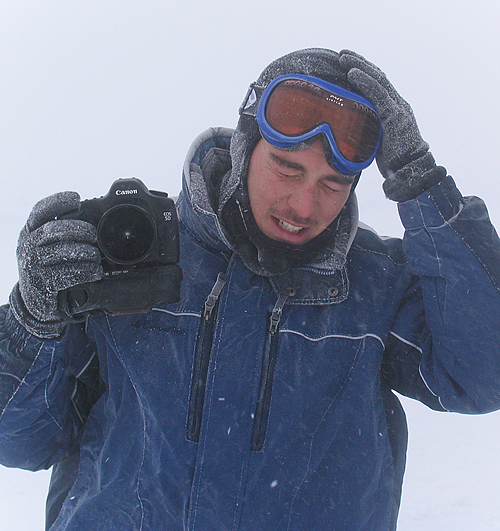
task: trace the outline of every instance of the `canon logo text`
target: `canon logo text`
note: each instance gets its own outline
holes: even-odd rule
[[[131,189],[129,190],[116,190],[116,195],[122,195],[137,194],[139,190],[135,189]]]

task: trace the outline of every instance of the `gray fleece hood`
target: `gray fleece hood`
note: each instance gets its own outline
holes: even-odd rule
[[[250,205],[247,187],[247,177],[250,159],[253,151],[261,136],[254,112],[245,112],[258,108],[260,95],[267,85],[278,76],[289,74],[303,74],[313,76],[353,91],[345,71],[340,65],[338,53],[327,49],[311,48],[293,52],[273,61],[250,87],[240,109],[240,118],[231,140],[230,151],[232,169],[224,175],[218,190],[218,213],[235,249],[247,263],[259,263],[258,271],[262,274],[274,275],[283,273],[293,267],[301,266],[312,262],[319,263],[327,261],[333,263],[333,267],[338,268],[349,245],[347,234],[351,231],[352,218],[358,213],[353,214],[354,199],[348,202],[339,216],[320,234],[306,244],[299,246],[273,240],[262,233],[255,220]],[[317,139],[322,139],[326,158],[330,165],[336,169],[333,163],[329,144],[322,133],[306,142],[284,149],[296,151],[306,148]]]
[[[262,138],[255,117],[242,113],[243,109],[251,107],[257,108],[260,100],[258,96],[252,89],[254,85],[264,89],[277,77],[288,74],[300,74],[312,76],[337,85],[354,92],[358,91],[348,82],[346,72],[341,68],[338,53],[331,50],[319,48],[309,48],[296,51],[279,58],[266,67],[255,82],[251,84],[240,108],[240,117],[232,138],[231,147],[232,171],[226,176],[226,180],[221,187],[221,209],[237,188],[245,185],[251,153],[258,141]],[[307,145],[299,145],[290,149],[304,149]]]

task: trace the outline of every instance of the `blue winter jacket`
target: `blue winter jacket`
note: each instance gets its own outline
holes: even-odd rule
[[[405,416],[393,391],[421,400],[432,408],[467,413],[483,413],[500,408],[500,244],[481,199],[462,197],[450,177],[399,208],[406,231],[404,240],[379,238],[373,231],[353,225],[352,243],[341,269],[327,269],[321,264],[297,268],[277,277],[255,275],[232,250],[200,180],[204,156],[212,147],[227,150],[231,131],[217,130],[198,139],[186,167],[183,190],[178,202],[181,225],[181,264],[184,274],[181,301],[143,314],[123,316],[95,315],[85,325],[71,324],[59,340],[42,340],[29,334],[14,318],[8,306],[2,307],[0,330],[0,463],[31,470],[54,467],[47,509],[47,528],[53,531],[164,531],[385,531],[395,528],[406,450]]]

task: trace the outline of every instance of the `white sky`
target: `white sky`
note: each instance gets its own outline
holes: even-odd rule
[[[192,140],[209,126],[235,126],[237,111],[247,87],[270,61],[295,49],[317,46],[335,49],[352,48],[380,66],[414,109],[422,133],[439,163],[447,167],[465,195],[476,194],[486,199],[493,221],[500,227],[500,198],[497,163],[499,134],[494,125],[500,123],[499,85],[500,5],[494,0],[421,0],[412,3],[399,0],[317,0],[310,2],[283,0],[255,0],[249,2],[170,0],[0,0],[0,221],[0,248],[3,252],[0,294],[5,302],[17,277],[14,242],[32,206],[38,199],[60,190],[75,189],[85,198],[104,195],[115,178],[134,175],[142,179],[148,187],[178,195],[183,158]],[[362,220],[383,234],[402,235],[395,205],[382,197],[380,176],[374,166],[364,173],[358,188]],[[443,441],[460,440],[456,421],[448,426],[441,415]],[[480,452],[481,448],[467,447],[462,458]],[[487,416],[499,428],[499,415]],[[7,508],[0,504],[0,522]]]

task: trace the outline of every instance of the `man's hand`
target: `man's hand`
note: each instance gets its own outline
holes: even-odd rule
[[[397,92],[380,69],[359,55],[349,50],[341,50],[340,55],[340,65],[345,68],[349,82],[358,89],[363,96],[373,103],[380,117],[383,131],[382,141],[376,159],[379,169],[385,180],[383,187],[387,197],[395,201],[405,201],[416,197],[446,176],[446,169],[437,166],[426,142],[422,139],[411,107]]]
[[[19,280],[11,294],[10,303],[17,320],[31,333],[42,338],[51,338],[60,336],[64,330],[66,323],[58,309],[57,292],[82,283],[97,281],[102,277],[101,255],[96,245],[96,227],[86,222],[72,219],[56,220],[57,216],[70,212],[78,207],[80,198],[77,192],[62,192],[43,199],[35,205],[19,237],[17,251],[19,274]]]

